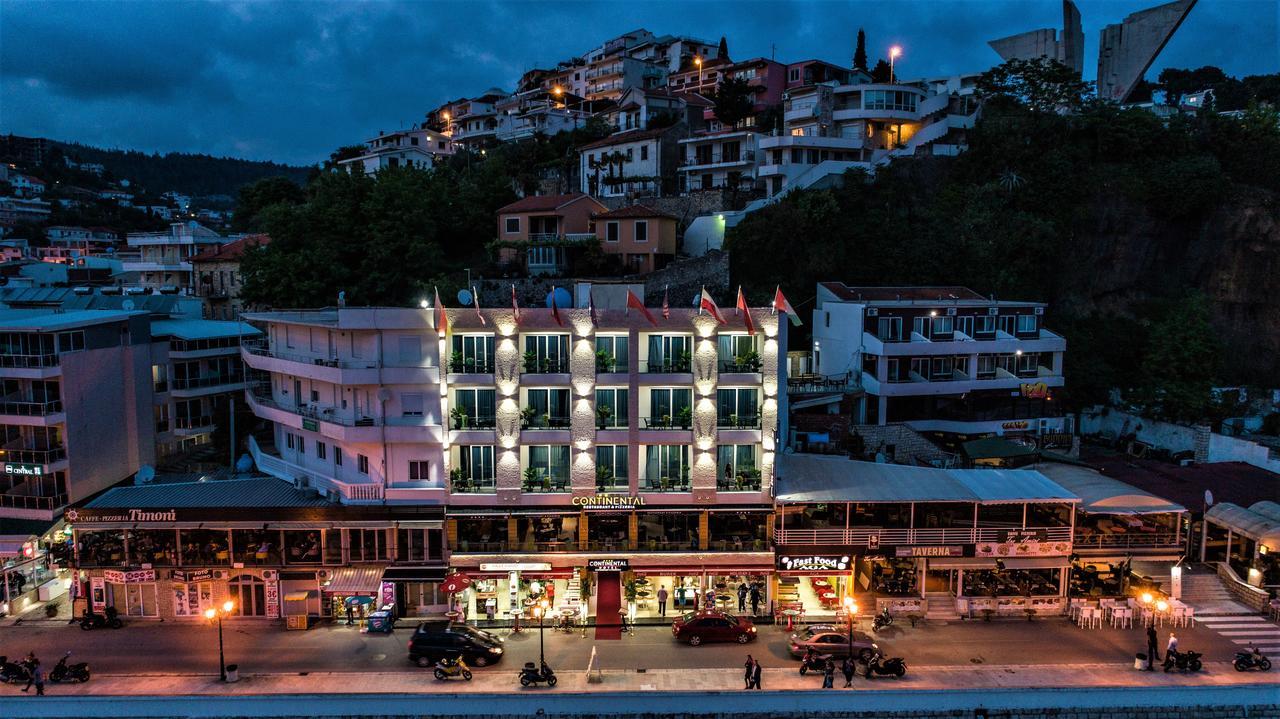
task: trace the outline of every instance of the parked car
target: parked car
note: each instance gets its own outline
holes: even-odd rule
[[[716,610],[703,610],[685,614],[674,622],[672,626],[674,636],[677,640],[686,642],[692,646],[697,646],[705,642],[720,641],[734,641],[744,644],[757,639],[757,630],[749,618],[738,617]]]
[[[820,655],[829,655],[840,658],[849,655],[849,637],[847,628],[829,624],[814,624],[792,633],[789,638],[789,649],[792,656],[801,657],[811,648]],[[871,657],[875,650],[874,640],[866,634],[855,630],[853,638],[853,655],[864,661]]]
[[[504,653],[503,639],[493,634],[466,625],[441,622],[423,622],[417,627],[408,644],[408,659],[421,667],[433,667],[441,658],[461,656],[468,665],[479,667],[489,666],[500,661]]]

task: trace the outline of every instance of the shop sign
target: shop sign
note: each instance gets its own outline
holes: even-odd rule
[[[131,583],[150,582],[155,581],[156,576],[154,569],[147,569],[143,570],[122,571],[118,570],[104,570],[103,577],[106,582],[121,584]]]
[[[395,583],[388,581],[381,582],[379,595],[381,600],[379,608],[395,604],[396,595],[395,590]]]
[[[1004,530],[1001,541],[1003,543],[1043,542],[1048,539],[1048,534],[1046,529],[1042,528],[1036,529],[1016,529]]]
[[[275,576],[266,579],[264,592],[266,607],[266,617],[274,619],[280,617],[279,583]]]
[[[187,570],[173,570],[171,574],[173,580],[180,582],[199,582],[212,580],[213,576],[213,569],[189,569]]]
[[[957,545],[915,545],[913,546],[897,546],[894,553],[896,557],[964,557],[964,547]]]
[[[1021,383],[1020,388],[1022,397],[1029,399],[1044,399],[1048,397],[1049,393],[1048,386],[1043,382],[1035,383]]]
[[[92,577],[90,580],[90,597],[93,609],[96,611],[104,609],[106,604],[105,593],[105,577]]]
[[[597,494],[586,496],[574,496],[571,501],[571,505],[585,509],[611,509],[641,507],[645,505],[644,497],[624,495]]]
[[[302,429],[308,431],[318,431],[318,421],[314,419],[302,418]]]
[[[795,555],[779,554],[776,559],[778,571],[825,571],[840,572],[847,571],[850,567],[851,554],[833,554],[829,555],[821,554]]]
[[[494,572],[533,571],[550,571],[553,566],[549,563],[542,563],[531,562],[527,563],[481,563],[479,567],[481,571]]]
[[[64,516],[67,522],[71,523],[82,522],[119,522],[123,523],[142,522],[177,522],[177,510],[173,509],[166,510],[144,509],[100,509],[74,508],[66,511]]]
[[[39,476],[43,475],[43,465],[38,464],[16,463],[6,462],[4,465],[4,473],[11,475],[34,476]]]
[[[588,571],[603,572],[617,572],[630,570],[629,560],[624,558],[611,559],[605,558],[599,559],[588,559],[586,567]]]
[[[1010,421],[1002,423],[1001,428],[1005,430],[1024,430],[1029,428],[1029,422],[1025,420],[1020,420],[1018,421]]]

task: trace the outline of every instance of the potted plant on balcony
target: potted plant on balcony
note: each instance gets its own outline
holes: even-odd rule
[[[464,410],[459,406],[455,406],[450,412],[450,416],[454,421],[455,429],[460,430],[465,429],[467,424],[468,416]]]
[[[459,373],[463,372],[464,361],[463,360],[463,353],[459,351],[455,351],[451,353],[449,362],[450,372]]]
[[[452,468],[449,474],[451,489],[456,492],[467,490],[467,484],[463,470],[460,468]]]
[[[597,465],[596,470],[596,481],[597,491],[601,493],[605,492],[607,487],[610,485],[614,478],[614,475],[611,469],[602,465]]]
[[[526,351],[523,356],[524,373],[534,373],[538,372],[538,359],[536,353],[532,351]]]
[[[689,372],[691,367],[691,353],[687,351],[680,353],[677,364],[673,369],[677,372]]]
[[[728,418],[728,426],[732,428],[737,428],[739,424],[739,418],[737,414],[730,414]]]
[[[688,466],[682,466],[680,473],[680,487],[681,491],[688,491],[690,485],[689,470]]]
[[[740,371],[755,372],[759,372],[761,365],[760,355],[754,350],[750,350],[738,356],[736,362]]]
[[[523,474],[524,486],[525,491],[535,491],[541,484],[540,475],[537,469],[533,467],[527,467]]]
[[[520,415],[523,429],[528,429],[532,424],[535,414],[535,410],[531,407],[525,407],[520,411]]]
[[[611,408],[607,406],[601,406],[596,409],[596,413],[598,422],[598,427],[602,430],[606,428],[613,413]]]
[[[541,358],[540,367],[540,371],[543,373],[549,373],[553,371],[553,362],[552,358],[548,357]]]
[[[677,418],[680,428],[685,429],[689,429],[691,425],[692,415],[692,408],[687,406],[680,408],[677,414]]]
[[[606,350],[601,349],[596,351],[595,355],[596,359],[596,371],[599,373],[606,373],[615,371],[616,365],[614,356]]]

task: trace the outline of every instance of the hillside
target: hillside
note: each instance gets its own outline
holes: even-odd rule
[[[171,190],[194,196],[224,195],[234,197],[240,187],[266,177],[284,176],[301,185],[305,183],[311,168],[291,166],[270,162],[184,153],[150,154],[129,150],[111,150],[73,143],[53,141],[52,145],[76,161],[103,164],[112,177],[128,179],[134,186],[140,186],[155,194]]]

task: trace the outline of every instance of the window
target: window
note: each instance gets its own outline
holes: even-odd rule
[[[601,445],[596,447],[597,483],[603,479],[606,486],[626,486],[628,482],[628,445]]]
[[[510,217],[504,218],[504,232],[508,234],[515,234],[520,232],[520,218],[518,217]]]
[[[335,445],[333,449],[334,458],[334,462],[335,466],[339,467],[343,465],[343,456],[342,447]]]
[[[359,454],[357,456],[357,469],[359,473],[367,475],[369,472],[368,459],[367,455]]]
[[[902,341],[902,317],[879,317],[877,325],[877,337],[883,341]]]
[[[690,372],[692,339],[689,335],[648,335],[648,372]]]
[[[294,435],[291,433],[285,433],[286,439],[286,445],[287,449],[293,450],[295,448]]]
[[[800,69],[791,69],[788,73],[788,81],[793,82],[798,81],[800,76]]]
[[[625,335],[597,335],[595,339],[597,372],[627,372],[629,365],[629,337]]]
[[[414,335],[412,336],[399,336],[397,341],[399,362],[408,366],[415,366],[421,363],[422,357],[422,337]]]
[[[402,416],[407,417],[424,417],[424,395],[421,393],[402,393],[400,397]]]
[[[529,415],[526,419],[526,427],[532,428],[569,427],[569,412],[570,390],[566,388],[558,389],[530,389],[526,391],[526,402],[523,414]]]
[[[1002,315],[997,318],[997,324],[999,331],[1011,336],[1015,333],[1014,329],[1016,320],[1015,316],[1011,315]]]
[[[84,331],[75,331],[58,333],[57,337],[58,341],[58,349],[59,353],[83,350],[85,346]]]
[[[408,473],[410,481],[417,481],[424,482],[430,480],[430,463],[425,460],[412,460],[408,462]]]
[[[719,427],[734,428],[759,428],[759,419],[758,388],[717,388],[717,422]]]
[[[386,537],[386,529],[348,529],[350,560],[356,562],[382,561],[387,559],[388,544]]]
[[[648,238],[647,233],[647,221],[639,221],[639,220],[634,223],[634,241],[637,243],[642,243],[647,242]]]
[[[595,392],[597,425],[601,428],[626,428],[629,423],[628,388],[597,388]]]
[[[640,160],[644,161],[648,160],[648,146],[640,146]]]
[[[299,434],[296,438],[297,451],[301,455],[305,455],[305,438]]]
[[[649,445],[645,447],[646,453],[644,487],[648,489],[670,490],[686,488],[688,483],[689,457],[689,445]]]
[[[456,389],[453,409],[450,413],[453,420],[455,429],[463,429],[488,428],[493,427],[495,419],[495,405],[496,391],[492,389]]]
[[[544,480],[543,488],[546,488],[545,480],[550,480],[554,486],[562,488],[564,484],[568,482],[570,449],[569,445],[534,445],[529,447],[529,460],[528,467],[535,470],[539,479]]]
[[[620,238],[619,222],[615,221],[606,222],[606,242],[613,243],[619,242]]]
[[[905,91],[877,90],[866,90],[863,97],[863,110],[887,110],[913,112],[916,110],[918,96],[914,93]]]
[[[717,351],[722,371],[758,371],[758,356],[754,357],[757,366],[752,367],[752,356],[756,351],[756,337],[746,334],[722,334],[717,337]]]
[[[974,317],[970,315],[968,316],[961,316],[956,318],[955,327],[955,331],[961,333],[970,338],[974,336],[973,328],[974,326]]]
[[[760,490],[760,481],[756,458],[756,446],[751,444],[742,445],[721,445],[717,447],[717,473],[718,487],[727,489]]]
[[[689,428],[692,415],[692,390],[687,388],[651,388],[650,393],[650,405],[648,421],[646,427],[651,428],[668,428],[672,427]]]
[[[568,334],[552,334],[550,335],[529,335],[525,337],[525,372],[568,372]]]
[[[464,478],[480,485],[487,483],[491,486],[495,477],[494,452],[494,447],[490,445],[459,446],[460,469]]]
[[[943,336],[948,337],[953,334],[954,321],[953,317],[947,316],[939,316],[933,318],[932,327],[933,336]]]
[[[1019,334],[1034,334],[1037,330],[1037,319],[1035,315],[1018,315],[1016,329]]]
[[[975,338],[979,336],[990,336],[995,334],[996,316],[985,315],[976,317],[975,334]]]
[[[316,455],[317,459],[324,460],[327,458],[327,445],[323,442],[316,441]]]
[[[1035,377],[1038,373],[1039,353],[1025,353],[1017,356],[1017,368],[1019,376],[1026,377]]]
[[[455,335],[453,337],[453,353],[451,357],[449,371],[455,373],[470,373],[489,374],[493,372],[494,347],[494,337],[490,335]]]

